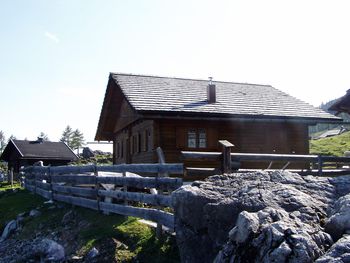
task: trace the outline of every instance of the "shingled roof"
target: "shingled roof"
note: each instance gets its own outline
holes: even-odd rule
[[[47,159],[54,160],[67,160],[71,161],[79,159],[74,153],[65,143],[61,142],[41,141],[15,140],[11,140],[6,147],[0,158],[5,161],[8,161],[13,151],[14,151],[19,155],[21,159],[35,159],[42,160],[42,159],[49,160]]]
[[[338,113],[342,112],[346,112],[346,113],[350,114],[350,90],[347,90],[347,93],[342,97],[337,100],[329,109],[330,111],[334,111]]]
[[[320,121],[338,121],[339,118],[309,104],[291,96],[269,85],[250,84],[218,81],[212,81],[216,86],[216,103],[208,103],[206,95],[208,80],[189,79],[140,75],[117,73],[111,73],[110,76],[119,86],[132,107],[138,112],[157,112],[180,113],[201,113],[218,115],[268,117],[299,118],[305,118]]]

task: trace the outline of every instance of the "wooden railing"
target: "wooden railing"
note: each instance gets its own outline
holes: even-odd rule
[[[309,155],[287,154],[273,154],[251,153],[231,153],[231,149],[233,145],[226,141],[223,140],[218,142],[222,145],[222,152],[204,152],[182,151],[182,157],[184,161],[190,160],[205,161],[216,161],[220,163],[220,167],[204,168],[185,167],[185,175],[197,174],[207,176],[220,173],[229,173],[234,170],[238,171],[241,166],[241,162],[267,162],[267,165],[265,169],[270,169],[275,162],[282,163],[284,164],[279,168],[282,170],[288,169],[289,165],[296,162],[309,163],[310,165],[310,169],[293,170],[293,171],[300,172],[304,174],[312,174],[321,176],[326,172],[331,172],[329,168],[333,166],[337,168],[341,166],[350,164],[350,157],[323,156],[319,155]],[[332,170],[333,174],[350,173],[350,169],[337,169]],[[250,169],[244,169],[245,171]],[[326,167],[329,169],[324,169]]]
[[[114,213],[129,216],[133,216],[156,222],[167,227],[172,230],[174,229],[174,215],[163,210],[164,206],[172,208],[171,192],[182,185],[182,178],[176,178],[162,177],[166,174],[183,174],[183,164],[166,164],[128,164],[104,166],[86,165],[88,166],[63,166],[53,167],[33,166],[22,169],[25,179],[25,188],[46,198],[51,200],[55,200],[108,213]],[[141,177],[127,176],[127,172],[136,173],[156,173],[157,177]],[[151,207],[148,208],[137,207],[141,203]],[[103,189],[104,185],[108,189]]]

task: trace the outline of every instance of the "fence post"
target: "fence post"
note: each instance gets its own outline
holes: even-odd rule
[[[222,145],[222,173],[231,173],[232,169],[231,156],[231,147],[235,146],[227,140],[219,140],[219,144]]]
[[[98,181],[98,172],[96,164],[94,166],[95,185],[96,194],[97,206],[97,210],[100,211],[100,200],[99,191],[100,187]]]
[[[124,183],[123,188],[123,190],[126,194],[127,190],[127,185]],[[124,205],[128,205],[128,202],[126,196],[124,199]],[[123,177],[126,178],[126,171],[123,172]]]
[[[51,195],[50,201],[53,201],[54,197],[53,189],[52,184],[52,178],[51,171],[51,167],[49,164],[48,169],[48,181],[50,189]]]
[[[37,189],[37,173],[38,172],[34,171],[34,194],[37,194],[36,187]]]
[[[322,176],[322,172],[323,174],[322,169],[323,163],[322,156],[320,155],[318,155],[318,175],[321,176]]]
[[[158,160],[159,164],[165,164],[165,158],[164,153],[160,147],[159,146],[156,150],[158,156]],[[160,239],[162,236],[162,226],[161,224],[157,222],[156,233],[157,238]],[[168,177],[168,175],[167,173],[159,172],[158,173],[156,176],[156,178],[164,177]],[[157,194],[163,194],[163,190],[162,189],[158,189],[160,190],[157,190]],[[157,208],[159,211],[160,207],[160,206],[158,206]]]
[[[10,178],[11,188],[13,188],[13,168],[11,168],[10,173]]]

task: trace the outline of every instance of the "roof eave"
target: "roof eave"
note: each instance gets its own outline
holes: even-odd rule
[[[235,121],[233,120],[242,121],[268,121],[291,122],[316,123],[343,123],[342,119],[338,117],[330,118],[304,117],[286,116],[280,116],[258,115],[247,115],[229,114],[219,113],[197,112],[178,112],[162,111],[158,111],[140,110],[139,112],[143,114],[145,118],[186,118],[193,119],[198,118],[202,119],[205,118],[209,118],[217,120],[228,120]]]

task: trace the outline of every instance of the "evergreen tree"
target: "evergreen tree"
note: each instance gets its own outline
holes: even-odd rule
[[[41,138],[45,141],[49,141],[48,135],[43,132],[41,132],[38,137],[39,138]]]
[[[70,147],[72,147],[71,143],[72,141],[72,136],[73,132],[72,128],[68,125],[67,126],[63,132],[61,137],[60,141],[65,143]]]
[[[6,146],[6,141],[5,137],[4,132],[0,130],[0,154],[2,153]]]
[[[11,135],[8,140],[8,142],[11,140],[16,140],[17,138],[13,135]]]
[[[77,130],[73,131],[71,138],[72,138],[71,143],[71,148],[74,150],[78,149],[79,152],[79,147],[82,147],[85,143],[84,137],[83,133],[78,130],[80,129],[75,129]]]

